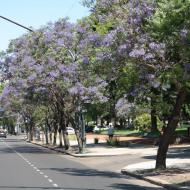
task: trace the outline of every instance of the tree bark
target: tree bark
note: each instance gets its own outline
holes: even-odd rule
[[[54,126],[54,132],[53,141],[53,145],[56,145],[57,134],[58,128],[56,123]]]
[[[77,140],[79,152],[83,151],[82,150],[82,141],[79,128],[79,123],[77,122],[78,118],[78,116],[79,115],[75,114],[75,119],[71,117],[70,118],[70,122],[72,126],[75,130],[75,133]]]
[[[186,96],[187,92],[186,92],[185,88],[181,88],[176,99],[176,103],[175,104],[170,118],[169,119],[168,124],[164,131],[163,130],[163,134],[160,140],[160,142],[157,154],[156,163],[156,169],[166,169],[166,159],[168,148],[172,138],[175,133],[175,130],[179,121],[180,117],[181,109],[184,103]]]
[[[79,153],[82,152],[82,142],[80,134],[80,131],[79,130],[75,130],[75,134],[77,139],[79,151]]]
[[[51,145],[52,143],[52,131],[50,131],[49,134],[49,141]]]
[[[48,132],[48,128],[46,124],[45,127],[45,138],[46,144],[49,144]]]
[[[70,148],[70,144],[68,134],[69,133],[65,130],[63,130],[63,137],[65,150],[68,150]]]
[[[61,135],[62,131],[60,127],[59,130],[59,143],[60,141],[59,146],[60,147],[62,148],[63,147],[62,138],[62,133]]]
[[[34,133],[34,128],[32,118],[29,124],[29,140],[30,142],[33,141]]]
[[[157,124],[156,110],[153,108],[151,108],[151,132],[157,132],[158,131]]]

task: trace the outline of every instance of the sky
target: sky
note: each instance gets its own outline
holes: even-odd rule
[[[81,0],[0,0],[0,15],[8,18],[21,24],[25,26],[30,27],[37,29],[51,21],[53,22],[59,20],[57,19],[69,16],[71,22],[75,22],[79,19],[85,16],[89,16],[89,10],[81,5]],[[0,17],[0,51],[6,50],[11,39],[17,38],[28,31],[4,20]]]

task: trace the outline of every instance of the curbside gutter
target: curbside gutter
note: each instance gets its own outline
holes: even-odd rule
[[[139,174],[134,173],[126,170],[124,169],[122,169],[121,172],[122,174],[131,176],[132,177],[143,180],[156,185],[161,186],[167,189],[172,190],[189,190],[187,189],[181,188],[175,185],[171,184],[170,184],[167,182],[163,180],[160,180],[159,178],[159,180],[152,177],[145,177]]]

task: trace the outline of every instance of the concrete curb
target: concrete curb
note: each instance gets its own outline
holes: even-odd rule
[[[75,157],[83,158],[88,157],[104,157],[115,156],[119,156],[116,154],[108,154],[110,155],[106,154],[100,154],[102,155],[94,154],[89,154],[91,155],[87,154],[83,153],[85,154],[74,154],[68,151],[63,150],[59,150],[45,145],[36,143],[37,142],[32,142],[26,141],[26,142],[37,145],[37,146],[41,146],[41,147],[49,149],[56,152],[65,154]]]
[[[188,189],[178,187],[178,186],[171,184],[170,184],[167,182],[163,180],[158,180],[152,177],[145,177],[139,174],[138,174],[128,171],[124,169],[122,169],[121,172],[122,174],[132,176],[130,177],[135,177],[135,178],[143,180],[153,184],[158,185],[170,190],[186,190]]]

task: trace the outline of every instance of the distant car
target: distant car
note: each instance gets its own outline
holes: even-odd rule
[[[94,130],[95,126],[85,126],[85,131],[86,133],[90,133],[94,132]]]
[[[94,132],[100,132],[101,131],[108,130],[109,127],[107,126],[95,126],[94,128]]]
[[[67,130],[68,134],[75,134],[75,132],[74,128],[70,127],[66,127],[66,132]]]
[[[7,136],[7,135],[6,131],[1,129],[0,132],[0,137],[2,137],[6,138]]]

